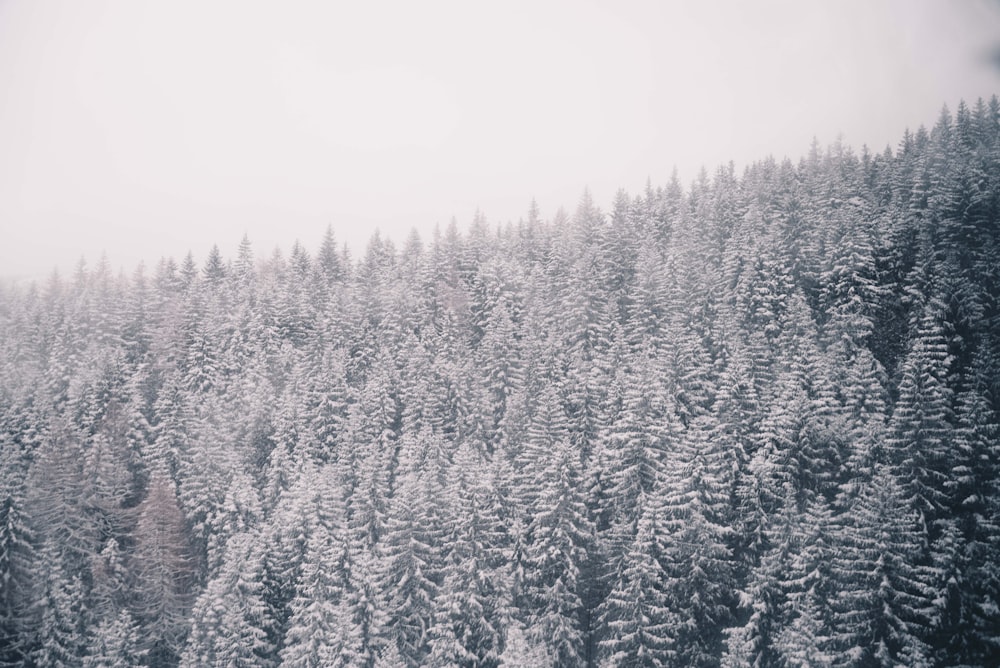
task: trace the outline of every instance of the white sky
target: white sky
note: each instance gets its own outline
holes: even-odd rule
[[[491,2],[422,0],[342,2],[0,0],[0,277],[44,277],[54,265],[67,273],[83,255],[93,264],[104,250],[115,269],[192,251],[201,263],[213,242],[231,257],[245,231],[259,256],[297,240],[315,250],[327,224],[359,254],[376,228],[400,243],[414,226],[427,240],[434,226],[456,217],[464,229],[478,207],[494,223],[520,219],[534,196],[546,217],[562,204],[572,211],[586,185],[604,209],[620,186],[636,194],[648,179],[663,185],[676,165],[684,182],[731,159],[740,167],[767,154],[799,158],[815,136],[824,146],[841,135],[852,147],[896,145],[904,128],[933,124],[942,106],[1000,93],[1000,71],[985,57],[1000,45],[1000,3],[983,0],[877,0],[677,2],[656,0]]]

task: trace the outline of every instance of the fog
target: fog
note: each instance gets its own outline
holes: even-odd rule
[[[479,209],[493,225],[518,220],[535,198],[544,216],[575,205],[585,186],[605,209],[618,189],[665,183],[675,168],[684,182],[731,159],[739,168],[766,155],[800,157],[815,138],[824,145],[836,140],[880,150],[896,143],[904,128],[933,124],[943,105],[1000,92],[1000,69],[996,65],[1000,4],[971,1],[703,2],[366,2],[37,2],[6,0],[0,11],[0,277],[42,278],[54,267],[68,273],[82,256],[93,264],[104,253],[115,270],[192,251],[200,262],[214,242],[230,256],[246,232],[260,256],[298,240],[313,250],[327,225],[358,254],[376,229],[400,243],[413,227],[425,238],[454,218],[464,227]]]

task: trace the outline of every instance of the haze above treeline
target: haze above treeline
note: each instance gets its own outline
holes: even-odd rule
[[[44,279],[54,266],[69,277],[81,256],[93,267],[105,251],[112,270],[130,272],[141,259],[150,271],[162,256],[182,258],[189,249],[201,264],[215,243],[230,257],[246,233],[262,258],[298,239],[307,248],[317,247],[328,224],[358,258],[376,228],[400,247],[413,227],[427,240],[454,217],[463,230],[479,210],[493,226],[525,218],[533,197],[547,219],[562,206],[571,212],[586,185],[598,206],[609,211],[618,188],[639,193],[647,182],[668,183],[675,166],[686,189],[704,165],[709,173],[732,160],[738,173],[763,156],[798,159],[817,137],[822,147],[837,140],[877,152],[897,142],[900,129],[934,125],[942,101],[973,100],[1000,90],[995,54],[1000,26],[1000,5],[984,1],[796,2],[544,2],[487,7],[449,1],[364,4],[234,2],[27,2],[0,3],[0,146],[0,276]]]

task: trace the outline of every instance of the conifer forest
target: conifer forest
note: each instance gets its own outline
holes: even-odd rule
[[[120,274],[103,262],[81,262],[74,275],[0,287],[0,664],[15,666],[516,667],[571,666],[1000,666],[1000,101],[994,99],[945,108],[932,128],[904,132],[898,144],[881,152],[815,144],[801,160],[762,159],[738,173],[731,165],[596,204],[585,191],[575,208],[543,216],[533,202],[518,223],[495,224],[484,217],[398,242],[375,235],[364,252],[347,253],[329,228],[321,245],[261,252],[245,237],[235,257],[173,258]]]

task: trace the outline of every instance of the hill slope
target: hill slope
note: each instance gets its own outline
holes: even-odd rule
[[[357,263],[338,252],[332,233],[313,255],[296,244],[289,255],[255,260],[248,240],[231,262],[213,253],[203,266],[166,259],[151,275],[112,276],[103,265],[36,288],[5,288],[0,300],[0,659],[42,665],[598,665],[986,665],[996,660],[1000,621],[1000,439],[1000,105],[995,99],[943,114],[933,130],[906,134],[895,152],[858,155],[842,145],[814,150],[797,164],[764,160],[738,175],[724,168],[684,189],[677,183],[618,198],[604,213],[585,195],[575,212],[492,229],[484,221],[397,249],[377,236]]]

